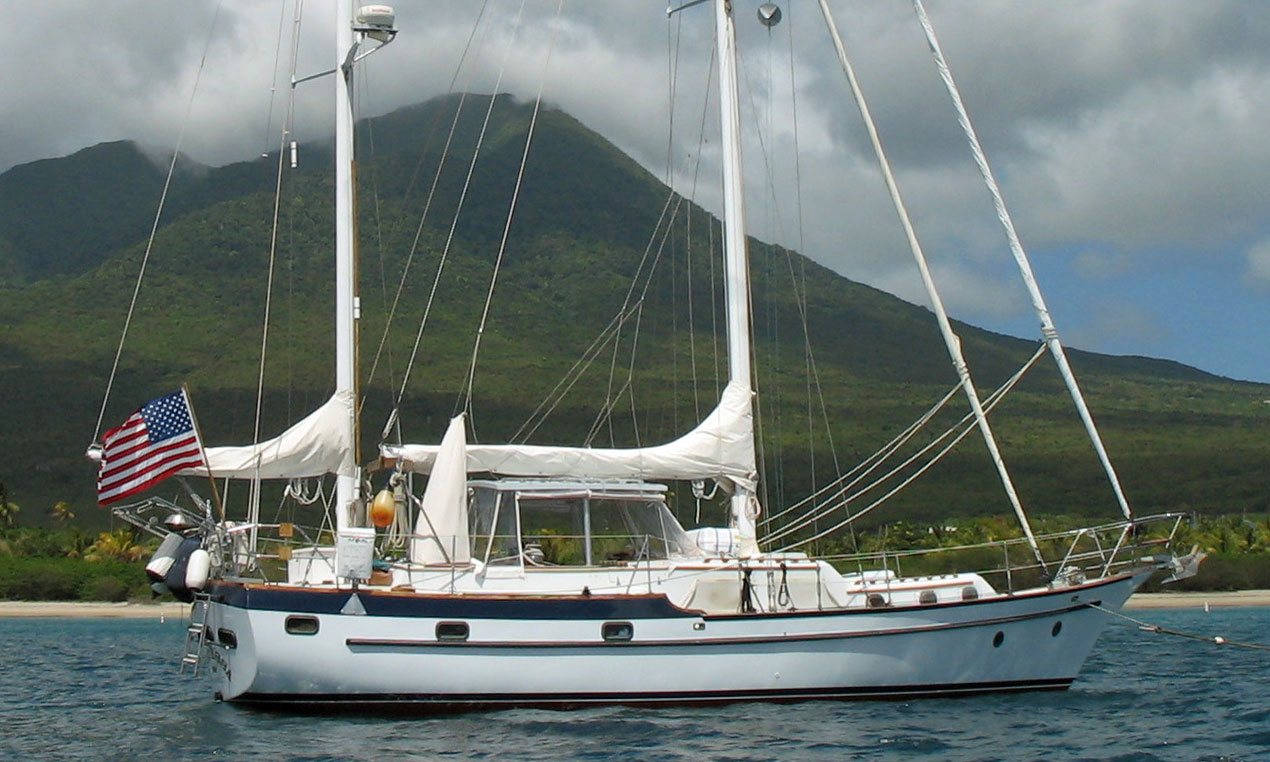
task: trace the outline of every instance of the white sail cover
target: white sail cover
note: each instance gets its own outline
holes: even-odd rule
[[[417,563],[429,564],[442,563],[467,563],[470,559],[468,524],[464,415],[453,418],[437,450],[428,483],[424,493],[410,546],[410,561]]]
[[[348,417],[352,415],[353,396],[350,391],[337,392],[320,407],[277,437],[256,445],[211,447],[205,449],[212,477],[250,479],[255,478],[272,479],[314,477],[338,473],[349,445],[342,434]],[[198,467],[181,470],[178,475],[207,476],[209,468]]]
[[[662,445],[640,448],[593,448],[523,445],[469,445],[466,449],[467,472],[485,472],[507,476],[619,479],[667,479],[688,480],[711,479],[730,482],[749,489],[754,487],[756,470],[753,443],[753,421],[750,392],[741,383],[731,382],[725,388],[718,405],[702,423],[683,437]],[[381,446],[381,457],[419,473],[432,473],[440,448],[435,445],[404,444]]]

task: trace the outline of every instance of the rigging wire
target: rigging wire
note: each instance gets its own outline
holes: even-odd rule
[[[664,225],[668,231],[683,197],[671,190],[667,195],[658,219],[646,245],[618,312],[622,314],[630,313],[634,315],[635,334],[632,340],[631,357],[628,369],[633,374],[635,351],[638,345],[638,330],[642,316],[642,309],[628,310],[634,301],[643,303],[651,283],[651,279],[664,248],[665,236],[662,231]],[[610,359],[606,395],[585,439],[585,444],[590,445],[603,427],[608,424],[611,444],[615,440],[611,424],[611,414],[631,380],[630,374],[616,393],[613,387],[616,378],[617,364],[620,348],[620,333],[625,324],[623,319],[617,327],[619,335],[613,345],[613,354]],[[641,281],[643,277],[643,287],[637,300],[635,295]]]
[[[818,1],[839,60],[867,133],[894,208],[904,232],[951,361],[958,375],[985,445],[996,469],[1002,486],[1038,563],[1044,568],[1044,561],[1026,513],[1001,454],[964,357],[961,340],[953,329],[906,207],[903,201],[889,161],[886,156],[877,129],[842,41],[827,0]]]
[[[631,306],[631,311],[616,314],[544,398],[509,440],[514,443],[522,443],[532,436],[580,379],[585,371],[599,354],[617,335],[620,323],[629,317],[635,310],[642,309],[643,303],[638,302]]]
[[[279,138],[279,145],[271,219],[267,274],[263,315],[253,436],[253,445],[259,444],[262,424],[264,387],[272,308],[283,179],[287,140],[294,112],[294,89],[290,89],[283,126]],[[297,67],[301,15],[303,0],[294,2],[293,31],[291,45],[290,70],[293,78]],[[282,33],[280,28],[278,36],[279,46],[281,46]],[[280,58],[280,49],[275,57]]]
[[[272,71],[273,75],[270,83],[268,105],[266,112],[266,123],[262,143],[262,151],[261,158],[265,158],[272,138],[272,127],[273,105],[277,90],[277,79],[278,69],[281,62],[283,31],[285,24],[286,0],[279,3],[278,32],[275,42],[275,58]],[[296,7],[295,16],[299,15],[299,5],[303,0],[296,0]]]
[[[703,99],[696,152],[692,157],[693,171],[688,200],[690,201],[687,214],[687,236],[689,251],[689,300],[688,304],[690,328],[694,326],[694,304],[691,284],[692,266],[692,241],[691,224],[695,204],[691,203],[696,197],[701,165],[701,158],[705,142],[705,133],[709,110],[709,104],[715,64],[716,51],[712,45],[706,71],[704,91],[708,96]],[[706,220],[707,250],[706,255],[709,266],[711,297],[711,326],[715,389],[715,398],[721,396],[721,384],[719,362],[716,293],[717,286],[715,270],[713,234],[714,230],[714,221],[712,216],[702,210]],[[698,421],[701,417],[697,391],[700,383],[697,376],[695,342],[695,331],[690,330],[690,354],[693,359],[692,369],[694,396],[694,411]]]
[[[387,315],[379,344],[367,383],[373,378],[382,352],[389,337],[391,329],[414,259],[418,252],[427,218],[437,191],[442,173],[447,161],[467,95],[466,89],[460,96],[433,177],[406,261]],[[417,355],[418,350],[447,257],[444,251],[440,259],[410,357],[404,372],[403,379],[393,400],[391,411],[381,436],[385,440],[396,423],[400,442],[399,411]],[[473,24],[448,87],[447,95],[453,94],[457,81],[464,67],[488,5],[487,0],[480,7],[476,20]],[[432,136],[429,134],[415,171],[417,177]],[[415,181],[412,176],[411,187]]]
[[[867,515],[909,485],[937,463],[977,428],[974,410],[964,416],[958,424],[951,428],[886,474],[852,495],[843,498],[839,503],[823,508],[820,512],[822,518],[838,508],[845,508],[852,502],[901,472],[959,428],[961,432],[932,457],[897,485],[865,507],[833,526],[814,535],[781,548],[780,553],[818,540]],[[1041,346],[1019,370],[990,396],[983,401],[983,409],[985,413],[994,409],[999,404],[1045,352],[1045,347]],[[1034,547],[1035,539],[1033,535],[1029,538],[1029,545]],[[789,534],[783,530],[776,535],[783,537]],[[1038,562],[1044,569],[1044,561],[1038,558]]]
[[[937,414],[941,411],[956,394],[959,388],[955,384],[941,399],[929,408],[926,412],[888,442],[849,471],[781,511],[765,518],[761,523],[765,525],[769,525],[798,509],[823,497],[825,494],[836,490],[835,494],[823,501],[835,500],[847,488],[859,480],[852,481],[848,484],[847,480],[862,472],[866,474],[876,468],[879,462],[888,458],[904,445]],[[845,484],[849,485],[844,488],[839,488]]]
[[[509,236],[523,182],[524,175],[540,112],[546,77],[550,64],[560,26],[559,22],[564,6],[564,0],[558,0],[556,15],[552,28],[550,40],[539,80],[539,84],[511,199],[480,319],[475,337],[467,374],[466,387],[456,404],[455,415],[462,408],[468,413],[468,423],[474,439],[476,426],[472,402],[473,385],[481,342],[487,323],[496,285],[506,251]]]
[[[402,382],[394,410],[398,410],[418,354],[429,315],[434,302],[442,271],[452,248],[459,220],[469,192],[476,166],[497,99],[497,95],[491,95],[477,139],[446,239],[440,255],[438,266],[416,336],[405,375]],[[510,44],[505,48],[494,90],[497,93],[504,75],[511,48]],[[526,0],[522,0],[513,27],[513,38],[520,25]],[[452,125],[452,133],[458,122],[458,112]],[[395,412],[390,421],[396,417]]]
[[[1069,365],[1066,354],[1006,205],[960,95],[930,21],[920,0],[913,0],[914,10],[924,31],[941,78],[944,82],[972,151],[972,155],[991,196],[998,219],[1002,225],[1009,246],[1040,323],[1042,335],[1045,339],[1115,496],[1126,519],[1132,519],[1132,511],[1075,376]]]
[[[274,193],[271,215],[267,273],[265,288],[253,429],[253,447],[259,445],[262,425],[265,376],[266,371],[277,257],[277,249],[286,147],[294,106],[294,89],[290,88],[286,112],[280,134]],[[262,460],[258,455],[255,459],[256,469],[249,492],[248,521],[253,525],[259,522],[261,485],[259,469]],[[294,7],[293,34],[291,44],[291,73],[293,78],[297,65],[302,0],[296,0]],[[281,56],[282,27],[283,21],[279,16],[278,49],[275,56],[274,82],[277,77],[277,62]],[[252,544],[254,548],[256,528],[252,529]],[[273,89],[271,85],[271,109]]]
[[[806,381],[810,486],[813,494],[817,488],[815,433],[815,415],[813,411],[813,388],[820,409],[834,474],[842,473],[817,364],[811,341],[808,314],[808,292],[805,254],[799,258],[797,275],[789,250],[785,248],[785,256],[794,288],[800,324],[804,342],[804,370]],[[793,151],[793,160],[797,251],[801,254],[806,251],[803,205],[797,71],[795,55],[793,6],[785,9],[788,42]],[[854,525],[851,529],[854,539]]]
[[[129,305],[120,339],[116,350],[92,439],[94,443],[100,434],[106,410],[117,374],[120,360],[137,304],[140,291],[152,252],[157,232],[176,167],[186,130],[189,124],[194,100],[197,93],[223,1],[218,0],[214,10],[202,53],[182,120],[176,143],[166,176]]]
[[[372,199],[372,209],[374,224],[375,244],[379,268],[380,293],[383,304],[388,305],[388,285],[382,214],[383,200],[380,193],[376,143],[375,138],[375,129],[376,119],[363,119],[365,125],[368,148],[369,160],[365,162],[358,161],[358,172],[363,165],[368,168]],[[375,369],[377,367],[380,350],[386,353],[389,388],[395,388],[396,384],[392,349],[391,344],[382,343],[377,350]],[[359,79],[358,86],[353,92],[359,96],[356,106],[359,110],[362,102],[361,93],[369,96],[370,84],[367,67],[356,68]],[[368,373],[367,381],[359,389],[358,411],[359,421],[363,411],[373,375]],[[396,516],[392,527],[396,528]],[[360,341],[358,350],[360,358]]]

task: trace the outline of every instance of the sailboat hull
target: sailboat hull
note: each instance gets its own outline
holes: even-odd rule
[[[675,608],[663,596],[496,598],[258,588],[223,583],[214,592],[207,625],[217,633],[231,633],[232,649],[215,637],[208,647],[220,678],[219,697],[241,703],[332,710],[393,706],[421,711],[517,706],[570,707],[600,704],[644,705],[761,700],[870,699],[1067,688],[1074,679],[1109,617],[1089,604],[1117,611],[1151,569],[1070,588],[930,606],[713,616]]]

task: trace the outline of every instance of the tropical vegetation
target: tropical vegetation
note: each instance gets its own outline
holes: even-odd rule
[[[0,600],[72,600],[95,601],[149,600],[154,596],[144,572],[144,563],[157,547],[157,538],[137,535],[128,527],[93,534],[71,525],[54,528],[12,527],[0,530]],[[1196,518],[1181,524],[1175,539],[1175,551],[1184,552],[1194,547],[1209,554],[1195,578],[1164,586],[1162,574],[1147,584],[1146,590],[1207,590],[1270,589],[1270,513]],[[1020,534],[1012,518],[995,515],[930,526],[905,520],[848,535],[849,539],[837,545],[820,549],[828,553],[872,553],[919,549],[948,549],[966,545],[1017,540]],[[1002,567],[1004,545],[943,556],[892,556],[888,562],[902,574],[925,574],[963,569],[967,558],[985,572]],[[1071,527],[1072,517],[1045,517],[1035,523],[1038,534]],[[1024,547],[1015,544],[1007,555],[1018,568],[1030,562]],[[838,564],[843,571],[854,571],[854,564],[844,561]],[[1003,585],[1005,579],[991,578],[994,584]],[[1027,578],[1015,576],[1016,585]]]
[[[300,169],[285,176],[277,250],[270,248],[275,156],[213,169],[182,159],[151,252],[151,266],[108,399],[103,399],[164,175],[134,144],[118,141],[0,173],[0,432],[0,525],[9,558],[134,570],[133,549],[93,500],[93,465],[82,457],[85,446],[143,402],[187,382],[209,444],[239,444],[253,439],[268,267],[274,272],[260,434],[270,437],[317,406],[331,392],[330,155],[323,143],[300,146]],[[686,431],[717,398],[722,360],[717,221],[570,116],[548,109],[541,114],[472,386],[472,424],[482,441],[508,441],[563,377],[572,385],[529,441],[630,445],[667,440]],[[399,410],[406,436],[433,442],[467,392],[467,363],[497,254],[531,109],[499,95],[458,226],[449,230],[465,171],[444,171],[433,195],[427,191],[437,166],[466,168],[489,97],[469,96],[447,159],[440,151],[460,97],[454,95],[359,123],[364,158],[360,165],[365,449],[370,451],[396,393],[436,276],[440,295]],[[789,250],[751,242],[764,504],[776,511],[870,455],[943,395],[955,381],[929,311],[849,280]],[[1071,358],[1137,512],[1179,511],[1208,517],[1270,514],[1270,386],[1223,379],[1173,362],[1072,351]],[[991,415],[1024,502],[1035,516],[1113,516],[1110,491],[1053,370],[1041,363]],[[982,447],[971,438],[893,501],[856,536],[929,541],[989,532],[991,517],[1009,512]],[[984,394],[1011,376],[1037,343],[957,326]],[[1261,559],[1240,523],[1211,538],[1214,558]],[[632,293],[622,330],[609,336],[589,374],[565,376]],[[381,348],[377,343],[394,302],[400,309]],[[31,543],[65,548],[42,555],[21,550]],[[142,577],[127,577],[126,589],[145,595]],[[395,288],[407,268],[413,273],[396,297]],[[680,512],[693,509],[682,489]]]

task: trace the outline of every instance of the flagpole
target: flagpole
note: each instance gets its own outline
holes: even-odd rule
[[[212,492],[213,502],[216,507],[222,524],[226,519],[226,513],[218,491],[214,476],[211,471],[211,466],[207,456],[201,432],[190,397],[188,387],[183,381],[181,388],[185,403],[190,415],[191,421],[207,472]]]

